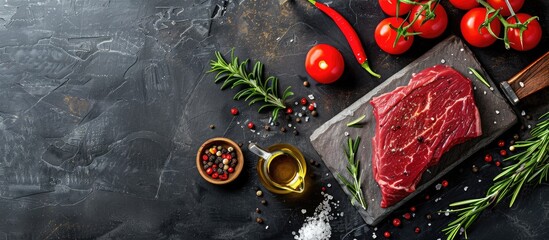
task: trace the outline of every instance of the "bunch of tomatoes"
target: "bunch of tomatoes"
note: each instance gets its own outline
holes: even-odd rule
[[[537,46],[541,39],[541,27],[536,18],[525,13],[511,14],[515,11],[519,11],[525,0],[508,0],[512,9],[508,8],[505,0],[449,0],[454,7],[463,10],[468,10],[461,20],[460,27],[463,38],[471,45],[477,47],[486,47],[492,45],[500,36],[502,24],[504,28],[504,34],[503,38],[506,48],[512,48],[519,51],[527,51]],[[448,24],[448,16],[443,6],[439,4],[439,0],[420,1],[410,0],[378,0],[382,11],[391,17],[382,20],[377,26],[375,32],[375,41],[382,50],[390,54],[402,54],[411,48],[415,36],[426,38],[435,38],[443,34]],[[407,15],[406,19],[399,16]]]

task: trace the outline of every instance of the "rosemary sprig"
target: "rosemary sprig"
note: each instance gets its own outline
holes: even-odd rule
[[[522,148],[524,151],[509,157],[504,161],[517,161],[512,164],[504,168],[502,172],[494,178],[494,184],[488,190],[485,197],[481,198],[466,200],[450,204],[453,208],[448,212],[458,213],[458,218],[449,224],[443,231],[446,235],[448,240],[453,240],[460,231],[465,232],[487,207],[497,204],[507,197],[511,196],[510,207],[514,204],[517,197],[525,184],[539,184],[548,179],[549,169],[549,111],[540,117],[540,122],[537,123],[530,133],[531,137],[524,141],[519,141],[513,146],[517,149]],[[465,237],[467,238],[466,232]]]
[[[215,83],[223,81],[221,88],[222,90],[229,87],[234,88],[241,85],[244,88],[234,95],[233,99],[238,100],[244,98],[244,101],[249,101],[249,106],[259,101],[264,103],[258,110],[258,112],[268,108],[273,108],[272,114],[273,122],[277,119],[279,111],[286,108],[284,101],[294,93],[290,91],[290,85],[285,90],[280,97],[278,93],[278,80],[275,76],[270,76],[266,79],[263,78],[263,63],[256,61],[251,72],[248,72],[248,67],[249,59],[239,62],[239,58],[234,56],[234,48],[231,52],[231,58],[229,62],[225,60],[219,51],[215,52],[216,59],[210,62],[211,69],[207,73],[218,72],[215,76]]]
[[[352,195],[351,202],[353,205],[358,204],[365,210],[367,206],[365,199],[364,199],[361,187],[361,177],[362,177],[359,165],[360,161],[356,159],[356,155],[360,142],[360,137],[358,137],[353,142],[353,138],[348,138],[348,145],[346,150],[345,148],[345,152],[348,162],[347,169],[352,178],[350,181],[339,173],[337,175],[338,179],[343,183]]]
[[[363,115],[354,120],[346,124],[347,127],[361,127],[360,121],[361,122],[364,118],[365,120],[366,115]]]

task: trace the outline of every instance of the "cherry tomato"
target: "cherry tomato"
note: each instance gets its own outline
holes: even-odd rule
[[[305,64],[305,68],[308,74],[316,81],[323,84],[327,84],[332,83],[339,79],[343,73],[344,69],[344,61],[342,56],[340,52],[334,47],[330,45],[326,44],[318,44],[311,48],[308,53],[306,57]]]
[[[486,47],[494,43],[497,39],[489,33],[487,28],[490,27],[495,35],[499,35],[500,33],[501,23],[497,19],[492,21],[488,26],[483,28],[479,31],[479,27],[484,21],[486,16],[487,10],[484,8],[473,8],[466,13],[463,17],[460,24],[460,28],[463,36],[466,41],[473,46],[483,48],[481,47]]]
[[[390,54],[395,54],[393,55],[401,54],[407,51],[412,45],[414,40],[413,36],[404,37],[400,37],[395,46],[394,43],[397,36],[397,32],[390,26],[397,28],[402,24],[407,27],[408,23],[404,21],[404,19],[396,17],[391,17],[383,20],[378,24],[375,30],[375,40],[378,46],[384,51]],[[410,33],[411,28],[407,29]]]
[[[449,0],[452,5],[457,8],[463,10],[469,10],[478,6],[479,6],[479,3],[475,0]]]
[[[445,9],[441,4],[437,4],[434,9],[435,17],[424,22],[425,17],[425,11],[421,11],[423,6],[417,5],[413,7],[411,12],[411,16],[415,16],[419,13],[419,16],[416,21],[412,25],[412,27],[415,32],[421,32],[420,37],[427,38],[435,38],[441,35],[445,30],[448,24],[448,17]],[[430,7],[433,11],[433,3],[431,3]],[[421,2],[426,3],[427,1]]]
[[[520,37],[520,30],[513,28],[509,28],[507,33],[510,45],[510,47],[516,50],[521,51],[525,51],[530,50],[537,46],[541,40],[542,34],[542,30],[540,25],[537,20],[533,20],[527,25],[527,29],[523,31],[522,36],[522,43]],[[524,22],[532,16],[524,13],[517,13],[516,16],[520,22]],[[514,24],[516,23],[516,17],[509,17],[507,20],[509,23]]]
[[[384,13],[390,16],[397,16],[397,9],[396,11],[397,4],[397,0],[378,0],[379,4],[381,8]],[[404,3],[399,3],[399,12],[398,17],[407,13],[412,9],[413,5]]]
[[[487,3],[491,5],[495,10],[500,9],[500,11],[501,15],[506,17],[511,15],[510,11],[505,2],[505,0],[487,0]],[[522,7],[524,3],[525,0],[509,0],[509,2],[514,12],[518,12]]]

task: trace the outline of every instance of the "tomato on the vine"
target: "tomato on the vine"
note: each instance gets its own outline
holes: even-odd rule
[[[305,68],[308,74],[316,81],[323,84],[327,84],[332,83],[339,79],[343,73],[344,69],[344,60],[340,52],[334,47],[330,45],[326,44],[317,44],[310,49],[306,57],[305,64]]]
[[[395,54],[393,55],[401,54],[407,51],[412,45],[414,40],[414,36],[406,36],[408,37],[400,36],[398,39],[395,46],[394,44],[397,37],[397,31],[392,28],[397,28],[402,25],[407,27],[408,23],[404,19],[396,17],[390,17],[381,21],[377,26],[375,30],[375,40],[378,46],[384,51],[390,54]],[[406,30],[410,33],[411,28]]]
[[[479,3],[475,0],[449,0],[452,5],[457,8],[463,10],[469,10],[478,6],[479,6]]]
[[[522,43],[520,37],[520,29],[514,28],[509,28],[507,32],[510,47],[516,50],[521,51],[525,51],[530,50],[537,46],[541,40],[542,34],[542,28],[537,20],[533,20],[527,25],[527,29],[523,31],[522,36]],[[506,20],[511,24],[517,23],[516,18],[522,23],[532,17],[528,14],[523,13],[519,13],[515,15],[517,17],[510,17]]]
[[[396,11],[397,4],[397,0],[378,0],[379,4],[381,8],[384,13],[390,16],[397,16],[397,9]],[[399,12],[398,16],[400,16],[406,14],[412,9],[413,5],[404,3],[398,2],[399,8],[398,12]]]
[[[413,31],[422,33],[418,36],[425,38],[435,38],[441,35],[445,30],[447,26],[448,22],[448,17],[446,11],[443,6],[438,3],[434,9],[433,1],[430,5],[431,10],[434,11],[435,17],[424,22],[426,17],[425,11],[422,11],[422,5],[417,5],[412,8],[410,16],[415,16],[419,14],[418,18],[412,25]],[[428,3],[425,1],[421,3]]]
[[[506,0],[487,0],[487,3],[495,9],[500,9],[500,11],[501,15],[506,17],[511,15],[511,13],[505,1]],[[522,7],[524,3],[525,0],[509,0],[509,2],[514,12],[518,12]]]
[[[470,44],[476,47],[486,47],[494,43],[497,39],[489,33],[487,28],[489,27],[497,37],[500,33],[501,23],[497,19],[493,20],[487,27],[482,27],[479,32],[479,26],[484,22],[487,12],[486,8],[473,8],[466,13],[463,17],[460,24],[460,28],[463,36],[466,41]]]

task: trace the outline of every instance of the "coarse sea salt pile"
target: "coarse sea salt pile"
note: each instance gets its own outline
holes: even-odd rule
[[[330,205],[330,201],[334,197],[326,193],[322,192],[324,199],[315,210],[314,215],[306,218],[305,222],[301,228],[298,232],[294,237],[294,239],[299,240],[326,240],[330,239],[331,235],[331,229],[330,222],[333,218],[330,214],[332,209]]]

